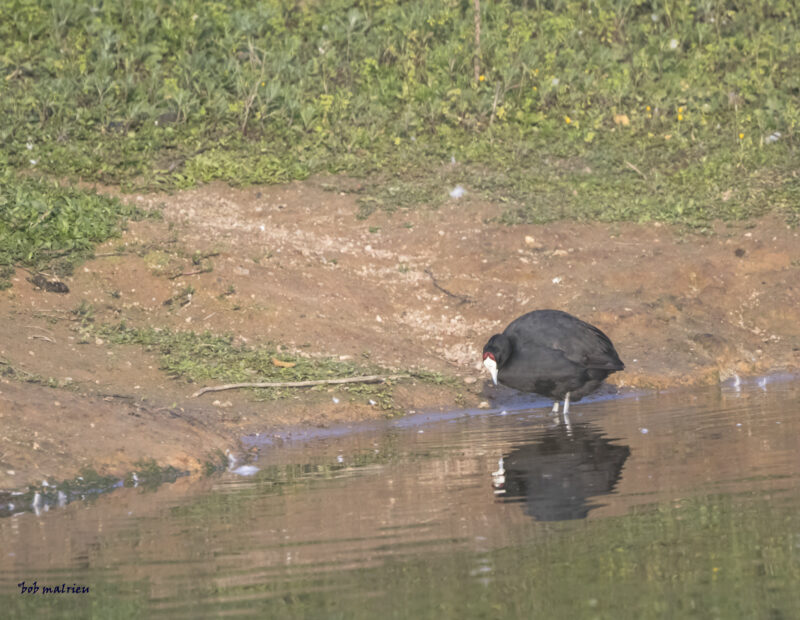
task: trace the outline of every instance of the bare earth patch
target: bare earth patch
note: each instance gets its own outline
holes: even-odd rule
[[[465,197],[431,209],[374,214],[362,222],[353,196],[324,191],[321,179],[265,188],[233,189],[220,183],[171,195],[124,196],[144,207],[161,207],[165,221],[132,222],[124,236],[97,249],[99,255],[67,279],[68,295],[39,291],[18,270],[13,288],[0,293],[0,489],[73,477],[83,465],[122,475],[141,459],[154,457],[160,464],[195,470],[216,451],[233,447],[243,432],[266,432],[286,425],[324,425],[386,415],[364,399],[330,390],[298,391],[288,399],[258,402],[245,390],[189,397],[199,386],[171,378],[159,369],[159,357],[137,345],[114,345],[80,331],[80,317],[72,312],[84,301],[92,307],[94,322],[233,333],[240,342],[256,345],[271,342],[305,354],[369,360],[390,368],[420,368],[461,377],[463,390],[402,382],[395,388],[394,401],[406,410],[474,405],[492,394],[480,372],[480,351],[486,339],[522,313],[539,308],[561,308],[600,327],[612,338],[627,368],[610,379],[620,387],[655,388],[715,382],[733,375],[797,368],[800,355],[800,237],[777,218],[737,225],[721,225],[704,237],[658,225],[563,223],[509,227],[492,222],[497,206]],[[212,271],[204,271],[190,259],[196,253],[211,254]],[[178,298],[189,284],[195,289],[184,305],[164,301]],[[29,382],[35,377],[59,388]]]

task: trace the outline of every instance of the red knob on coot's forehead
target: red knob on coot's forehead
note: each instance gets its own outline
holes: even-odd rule
[[[483,359],[491,358],[492,360],[496,361],[493,353],[489,352],[485,352],[483,355]]]

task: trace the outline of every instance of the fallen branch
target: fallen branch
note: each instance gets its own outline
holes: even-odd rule
[[[55,340],[45,335],[34,334],[27,337],[30,339],[40,339],[55,344],[56,342]]]
[[[179,273],[175,275],[169,276],[168,279],[173,280],[181,277],[194,275],[211,272],[213,270],[210,268],[204,268],[202,269],[184,273]]]
[[[455,294],[441,286],[437,281],[434,275],[430,269],[426,268],[424,271],[431,279],[434,287],[447,295],[460,301],[460,304],[471,303],[472,301],[469,297],[461,295]]]
[[[59,280],[48,280],[43,274],[38,274],[33,277],[25,279],[38,288],[45,291],[65,294],[70,292],[68,286]]]
[[[205,393],[234,389],[247,388],[271,388],[294,387],[308,387],[320,385],[326,385],[354,383],[381,383],[386,381],[406,378],[410,375],[393,375],[387,376],[372,375],[368,376],[352,377],[338,379],[316,380],[292,382],[241,383],[207,387],[201,389],[192,394],[193,399]]]

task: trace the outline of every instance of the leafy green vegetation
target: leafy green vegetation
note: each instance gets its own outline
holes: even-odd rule
[[[0,358],[0,377],[8,378],[23,382],[50,387],[56,387],[71,390],[78,389],[68,381],[60,380],[54,377],[46,376],[30,372],[14,365],[6,359]]]
[[[234,0],[226,3],[189,0],[89,4],[70,0],[0,0],[0,115],[0,166],[127,185],[185,187],[218,178],[236,184],[281,182],[324,171],[362,176],[361,214],[443,202],[453,182],[498,203],[498,218],[507,223],[547,221],[564,217],[597,220],[656,220],[701,226],[716,218],[741,219],[775,210],[796,221],[800,214],[800,180],[793,174],[800,112],[800,28],[797,4],[789,0],[742,2],[737,0],[667,1],[555,0],[548,2],[481,2],[480,51],[475,50],[473,3],[453,0],[295,2],[291,0]]]
[[[254,348],[235,343],[232,335],[216,335],[209,332],[175,331],[167,329],[145,328],[135,328],[122,324],[100,326],[97,331],[102,337],[115,344],[141,344],[148,350],[158,351],[161,356],[161,368],[174,377],[178,377],[194,382],[213,380],[228,382],[264,382],[299,381],[380,373],[386,371],[375,366],[358,364],[326,358],[309,358],[283,354],[276,348]]]
[[[95,244],[118,234],[126,218],[141,218],[147,214],[141,210],[123,203],[118,199],[58,185],[52,181],[17,175],[10,171],[0,174],[0,288],[7,288],[14,272],[11,265],[18,264],[35,269],[52,269],[58,276],[71,274],[76,262],[92,254]]]
[[[279,346],[252,347],[234,342],[233,336],[152,328],[136,328],[121,323],[113,325],[92,326],[85,323],[84,329],[90,329],[113,344],[140,344],[147,350],[159,352],[162,369],[174,378],[180,378],[193,383],[216,381],[226,383],[253,382],[290,382],[351,377],[369,375],[389,375],[397,373],[367,362],[343,361],[328,357],[307,357],[281,352]],[[389,412],[396,409],[392,396],[392,384],[357,384],[336,386],[336,389],[349,393],[365,401],[372,400],[374,404]],[[403,373],[430,384],[455,384],[455,379],[446,378],[439,374],[426,371],[407,371]],[[294,393],[291,388],[260,388],[256,391],[261,399],[279,399]],[[316,389],[327,389],[323,384]]]

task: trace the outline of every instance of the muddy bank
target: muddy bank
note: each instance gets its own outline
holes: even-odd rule
[[[800,237],[778,219],[719,226],[709,234],[697,235],[659,225],[564,223],[510,227],[491,222],[497,207],[467,197],[449,201],[437,210],[419,209],[357,219],[355,197],[326,191],[321,180],[266,188],[234,189],[218,184],[176,194],[127,196],[141,206],[161,209],[165,220],[131,223],[124,236],[97,249],[98,256],[65,280],[69,294],[41,292],[19,270],[13,287],[0,295],[0,489],[73,477],[83,465],[119,475],[143,458],[193,471],[217,452],[234,447],[242,433],[265,432],[290,424],[322,425],[385,416],[386,412],[358,395],[333,388],[297,392],[282,400],[256,401],[248,391],[229,391],[190,398],[198,386],[168,377],[160,368],[159,355],[138,345],[114,345],[82,328],[88,312],[93,324],[114,323],[233,334],[249,346],[275,342],[303,355],[368,360],[388,368],[433,370],[459,380],[451,386],[433,386],[409,380],[392,388],[393,406],[403,410],[474,405],[492,395],[479,370],[479,352],[486,339],[520,314],[535,308],[560,308],[598,325],[612,338],[628,368],[610,379],[621,387],[655,388],[716,382],[735,373],[746,375],[799,366],[800,356]],[[192,286],[184,304],[164,302],[180,298]]]

